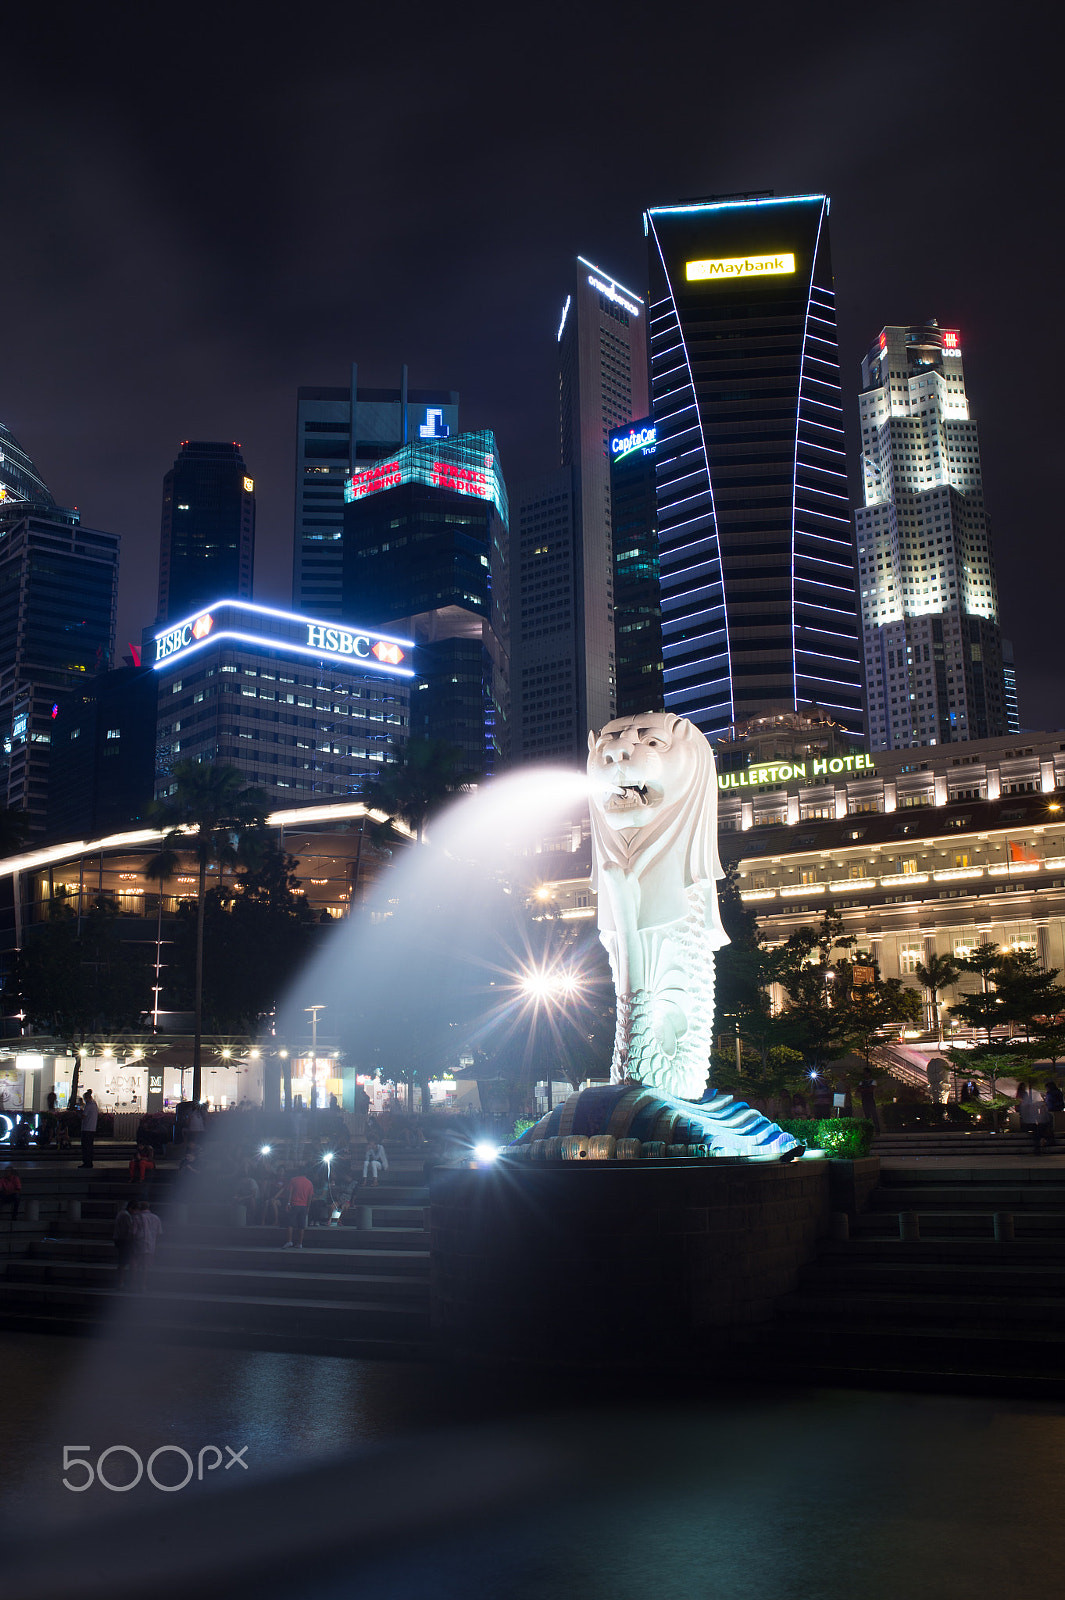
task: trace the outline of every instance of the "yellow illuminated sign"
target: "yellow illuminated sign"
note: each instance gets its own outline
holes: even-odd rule
[[[691,261],[685,264],[687,281],[699,281],[792,274],[796,269],[796,262],[794,253],[779,253],[775,254]]]
[[[250,477],[245,476],[243,479],[243,488],[245,492],[251,494],[254,490],[254,480]]]

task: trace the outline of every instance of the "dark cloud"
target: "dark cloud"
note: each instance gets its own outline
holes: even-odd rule
[[[353,357],[370,381],[390,382],[405,359],[415,382],[459,387],[467,424],[494,426],[512,479],[554,459],[555,330],[572,254],[582,251],[637,288],[645,277],[641,207],[680,196],[758,188],[830,192],[850,436],[860,353],[881,324],[936,317],[963,330],[967,379],[981,430],[1005,627],[1016,639],[1024,719],[1033,727],[1065,723],[1056,653],[1059,518],[1056,493],[1058,333],[1053,268],[1061,232],[1050,196],[1054,93],[1045,7],[1023,4],[992,13],[970,5],[897,3],[860,17],[852,6],[577,4],[523,8],[322,4],[275,14],[260,6],[56,8],[9,20],[5,41],[5,226],[0,275],[6,334],[0,408],[59,496],[124,538],[120,631],[124,641],[153,615],[161,479],[183,437],[240,438],[260,493],[257,586],[264,599],[290,597],[294,392],[299,383],[342,382]]]

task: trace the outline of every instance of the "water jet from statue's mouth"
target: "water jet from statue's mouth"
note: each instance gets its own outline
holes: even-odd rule
[[[658,797],[645,784],[627,783],[620,783],[610,790],[604,802],[604,810],[612,812],[644,808],[653,803]]]

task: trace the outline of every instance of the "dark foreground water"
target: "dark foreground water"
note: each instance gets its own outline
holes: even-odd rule
[[[852,1600],[1040,1600],[1061,1594],[1061,1509],[1065,1477],[1065,1407],[1053,1404],[735,1385],[710,1371],[697,1390],[669,1376],[590,1383],[535,1374],[498,1376],[388,1363],[4,1335],[0,1452],[3,1592],[19,1599],[244,1594],[263,1600],[555,1600]]]

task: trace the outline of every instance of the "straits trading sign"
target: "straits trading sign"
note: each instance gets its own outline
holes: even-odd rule
[[[815,783],[817,779],[844,774],[860,775],[871,778],[876,776],[873,758],[865,753],[841,758],[815,758],[809,761],[787,762],[756,766],[737,772],[718,774],[718,785],[721,790],[729,790],[759,787],[797,780]]]
[[[728,279],[793,274],[796,269],[796,259],[794,253],[778,253],[770,255],[763,255],[690,261],[686,263],[686,277],[689,282],[724,280]]]

